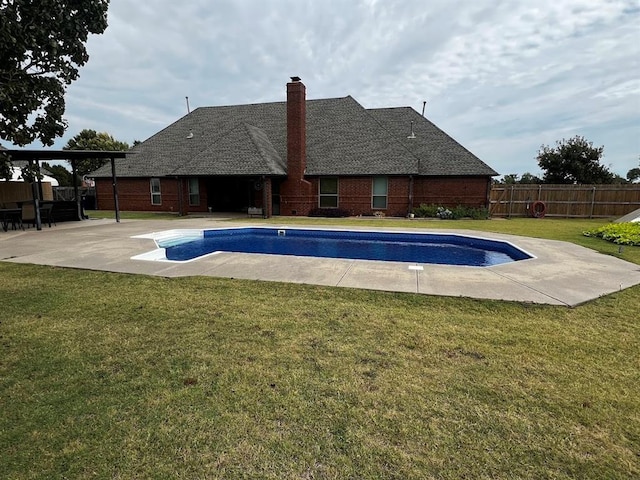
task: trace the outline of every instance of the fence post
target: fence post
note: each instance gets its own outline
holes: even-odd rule
[[[508,218],[511,218],[513,202],[513,199],[514,185],[511,185],[510,194],[509,204],[508,213]]]
[[[594,185],[592,188],[592,197],[590,213],[589,217],[590,219],[593,218],[594,206],[595,204],[596,188]]]

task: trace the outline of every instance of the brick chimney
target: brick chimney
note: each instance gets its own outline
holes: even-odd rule
[[[291,77],[291,82],[287,83],[287,172],[289,180],[303,180],[306,167],[306,89],[299,77]]]

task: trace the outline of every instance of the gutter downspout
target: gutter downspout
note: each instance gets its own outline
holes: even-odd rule
[[[413,209],[414,188],[414,176],[410,174],[409,179],[409,198],[408,196],[409,203],[408,214],[411,214]]]
[[[263,198],[263,219],[265,219],[269,218],[268,212],[268,208],[270,211],[270,205],[268,205],[267,200],[268,202],[267,193],[266,176],[262,174],[261,180],[263,188],[263,194],[262,192]]]

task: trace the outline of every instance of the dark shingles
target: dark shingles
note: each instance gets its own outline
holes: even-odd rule
[[[318,100],[307,103],[307,175],[390,175],[417,174],[418,160],[400,144],[357,102],[351,97],[336,99]]]
[[[369,109],[370,114],[387,130],[410,151],[420,159],[419,174],[431,176],[471,175],[475,176],[498,175],[495,171],[434,124],[409,107]],[[412,120],[415,139],[407,139],[411,131],[411,124]]]
[[[223,175],[286,175],[284,163],[264,132],[258,128],[244,123],[235,126],[225,133],[209,147],[199,153],[186,164],[174,170],[172,174],[185,176],[189,175],[198,176]]]
[[[353,97],[307,100],[307,175],[495,175],[494,171],[430,122],[409,107],[366,110]],[[132,149],[137,153],[124,161],[116,160],[117,176],[128,177],[222,175],[286,175],[286,102],[198,108]],[[111,175],[110,168],[104,167],[95,172],[95,177],[107,177]],[[416,140],[407,140],[412,118],[416,135]]]

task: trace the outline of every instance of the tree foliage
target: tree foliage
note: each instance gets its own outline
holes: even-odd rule
[[[614,179],[613,173],[608,170],[606,166],[599,164],[604,151],[604,147],[594,147],[592,142],[588,142],[584,137],[576,136],[568,140],[557,141],[555,148],[543,145],[539,151],[537,157],[538,165],[544,173],[543,178],[544,183],[559,184],[597,184],[612,183]]]
[[[2,138],[20,146],[39,140],[45,145],[52,145],[55,138],[63,134],[66,124],[62,117],[65,108],[64,95],[66,86],[78,78],[78,68],[86,63],[89,59],[85,46],[89,33],[100,34],[107,28],[108,0],[4,0],[0,5],[0,102],[0,130]]]
[[[105,132],[97,132],[91,129],[84,129],[77,135],[69,140],[63,150],[94,150],[117,151],[125,151],[130,149],[128,143],[116,140],[109,134]],[[76,164],[77,174],[81,176],[87,175],[99,168],[106,163],[107,159],[89,158],[88,159],[76,160]]]
[[[73,176],[71,172],[62,165],[52,165],[47,162],[42,162],[42,169],[48,171],[50,175],[58,181],[59,186],[66,187],[73,186]]]
[[[38,139],[44,145],[51,146],[55,139],[63,134],[67,125],[63,117],[65,106],[64,94],[68,85],[78,78],[78,68],[84,65],[89,59],[85,46],[89,34],[102,34],[107,26],[107,11],[110,0],[1,0],[0,5],[0,138],[22,147]],[[5,154],[0,154],[0,174],[4,177],[10,166],[10,158]]]
[[[640,182],[640,168],[636,167],[637,168],[633,168],[628,171],[626,177],[629,182],[633,183]]]
[[[543,181],[538,177],[534,175],[529,172],[524,172],[521,177],[517,174],[509,174],[503,175],[502,179],[497,180],[493,183],[500,184],[504,184],[508,185],[515,184],[539,184]]]

